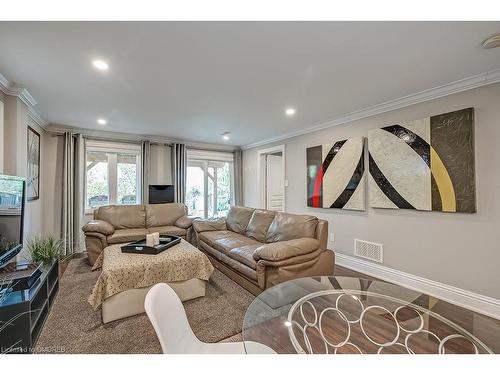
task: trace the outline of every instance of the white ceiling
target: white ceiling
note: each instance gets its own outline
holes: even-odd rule
[[[480,43],[489,35],[500,32],[500,22],[230,22],[50,22],[44,23],[0,22],[0,72],[10,80],[27,87],[38,102],[37,110],[48,123],[92,129],[172,137],[195,141],[223,143],[220,133],[231,131],[230,145],[243,145],[294,132],[337,118],[347,113],[477,74],[500,68],[500,49],[486,50],[480,48]],[[109,61],[110,70],[103,74],[92,67],[91,62],[95,57]],[[298,112],[294,118],[285,117],[284,110],[287,106],[294,106]],[[98,117],[105,117],[109,123],[102,127],[95,122]]]

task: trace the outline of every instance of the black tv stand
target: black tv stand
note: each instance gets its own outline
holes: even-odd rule
[[[42,272],[40,264],[27,261],[14,261],[0,267],[0,289],[10,288],[14,291],[29,289],[33,285],[35,284]]]
[[[35,347],[38,338],[49,312],[59,288],[59,266],[58,261],[56,261],[48,266],[40,266],[41,274],[31,287],[23,290],[3,290],[0,293],[0,353],[31,353]]]

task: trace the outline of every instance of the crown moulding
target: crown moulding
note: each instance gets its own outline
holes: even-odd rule
[[[48,124],[40,115],[35,108],[37,102],[28,90],[28,89],[22,86],[17,85],[11,82],[4,76],[0,72],[0,90],[6,95],[18,97],[27,107],[30,118],[43,128],[47,128]]]
[[[500,69],[490,71],[462,79],[429,89],[412,94],[358,110],[332,120],[307,127],[297,131],[287,133],[283,135],[241,146],[243,150],[251,149],[286,140],[303,135],[366,118],[421,103],[440,98],[457,93],[500,82]]]

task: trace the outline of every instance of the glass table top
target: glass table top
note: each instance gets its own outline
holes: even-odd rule
[[[377,354],[431,354],[484,354],[500,352],[500,326],[496,320],[459,308],[452,310],[455,306],[430,296],[389,283],[350,277],[311,277],[284,282],[268,289],[255,298],[248,308],[244,319],[242,335],[247,353],[262,353],[266,347],[277,353],[332,354],[350,353]]]

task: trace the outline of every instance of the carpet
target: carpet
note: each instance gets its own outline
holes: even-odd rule
[[[94,312],[87,300],[99,274],[99,271],[92,272],[85,258],[71,260],[60,282],[60,289],[37,343],[35,350],[40,353],[52,352],[83,353],[160,353],[161,349],[155,333],[145,313],[102,325],[100,310]],[[207,285],[206,296],[186,302],[184,304],[189,322],[194,333],[203,342],[214,342],[239,340],[245,313],[254,296],[216,269]]]

